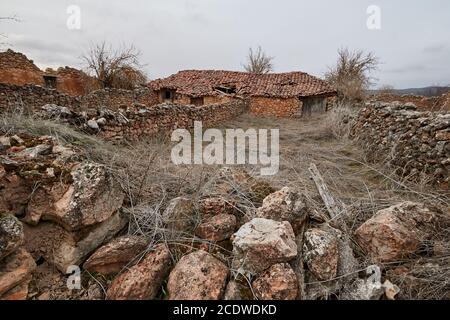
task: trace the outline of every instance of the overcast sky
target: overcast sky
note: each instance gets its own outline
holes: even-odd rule
[[[64,66],[82,67],[79,57],[93,43],[105,40],[115,45],[124,44],[133,44],[143,52],[141,59],[150,78],[164,77],[183,69],[214,69],[241,70],[249,47],[261,45],[268,54],[274,57],[275,72],[299,70],[321,77],[335,61],[337,48],[346,47],[374,52],[383,62],[375,76],[379,79],[378,85],[389,84],[399,88],[450,84],[450,0],[411,1],[403,0],[270,0],[110,0],[106,1],[70,0],[1,0],[0,16],[17,15],[21,22],[0,21],[0,32],[8,36],[7,42],[12,49],[23,52],[42,68]],[[377,5],[381,10],[381,30],[369,30],[366,23],[369,16],[366,11],[370,5]],[[67,7],[76,4],[81,10],[81,29],[71,30],[67,26]]]

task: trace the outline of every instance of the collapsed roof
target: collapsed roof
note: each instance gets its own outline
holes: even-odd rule
[[[150,88],[157,91],[164,89],[175,90],[177,93],[194,97],[218,95],[224,92],[233,93],[240,95],[274,97],[284,98],[329,95],[337,93],[327,82],[303,72],[276,73],[262,74],[255,74],[243,72],[212,70],[187,70],[182,71],[163,79],[158,79],[149,83]]]

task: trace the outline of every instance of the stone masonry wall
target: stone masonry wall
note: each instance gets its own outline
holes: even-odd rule
[[[30,84],[40,85],[44,85],[44,80],[42,76],[42,71],[35,65],[33,61],[28,59],[25,55],[14,51],[10,50],[0,53],[0,83],[6,83],[19,85]]]
[[[352,131],[352,136],[364,146],[372,156],[373,160],[388,159],[392,164],[404,170],[403,175],[409,175],[413,178],[424,172],[432,181],[447,190],[449,186],[450,156],[450,112],[419,112],[412,104],[405,104],[376,103],[370,104],[360,110]]]
[[[50,89],[39,86],[31,85],[20,86],[0,83],[0,112],[8,108],[13,109],[19,108],[29,112],[39,111],[42,106],[46,104],[55,104],[77,110],[85,110],[89,108],[97,108],[101,106],[108,109],[115,111],[132,107],[137,103],[142,105],[149,106],[157,104],[157,97],[151,90],[144,87],[134,90],[108,89],[96,90],[84,96],[71,96],[60,92],[54,89]]]
[[[215,104],[199,106],[171,104],[166,103],[148,108],[139,108],[129,109],[124,112],[109,113],[99,110],[97,116],[90,120],[98,122],[98,134],[107,140],[119,141],[124,140],[135,141],[144,136],[151,136],[161,132],[170,132],[177,128],[184,128],[188,129],[193,128],[194,121],[202,121],[203,127],[208,127],[239,116],[247,111],[247,106],[245,102],[237,100],[222,104]]]
[[[249,104],[249,110],[251,114],[267,116],[284,117],[301,116],[301,101],[296,98],[287,98],[289,99],[266,97],[251,97]]]

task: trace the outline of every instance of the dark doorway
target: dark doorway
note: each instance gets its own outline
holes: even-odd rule
[[[44,79],[45,87],[48,88],[56,89],[57,85],[57,78],[56,76],[48,75],[44,75],[43,77]]]
[[[326,99],[323,97],[305,97],[307,98],[302,98],[301,101],[303,102],[302,111],[302,115],[305,116],[309,116],[314,113],[321,113],[326,112]]]

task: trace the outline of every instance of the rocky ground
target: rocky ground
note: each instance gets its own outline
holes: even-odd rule
[[[175,166],[168,161],[170,145],[160,141],[145,141],[135,145],[113,146],[58,126],[23,121],[27,126],[3,126],[0,142],[0,299],[142,299],[275,299],[279,300],[310,299],[449,299],[449,236],[450,218],[448,194],[428,186],[409,184],[389,174],[389,169],[380,164],[367,164],[363,150],[346,138],[347,128],[328,116],[305,119],[259,119],[246,115],[224,124],[223,128],[235,127],[280,128],[281,165],[279,174],[264,179],[257,176],[258,167],[203,167]],[[327,195],[318,192],[314,166],[322,178]],[[80,268],[80,288],[76,286],[76,268]]]

